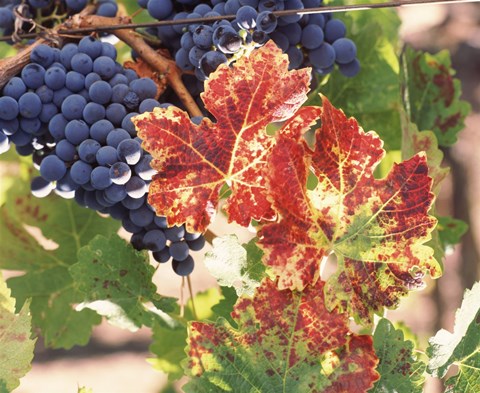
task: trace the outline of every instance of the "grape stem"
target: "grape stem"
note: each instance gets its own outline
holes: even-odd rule
[[[185,86],[181,78],[182,73],[173,60],[165,58],[148,45],[141,36],[131,29],[117,29],[110,32],[127,44],[137,52],[139,56],[153,68],[161,74],[165,76],[169,84],[182,102],[191,116],[203,116],[202,112]],[[93,15],[84,15],[78,14],[73,17],[69,23],[74,31],[77,28],[125,24],[130,18],[118,17],[112,18]]]
[[[187,276],[187,281],[188,285],[189,293],[192,305],[192,310],[193,316],[195,320],[198,320],[198,316],[196,311],[195,302],[192,286],[190,275]]]
[[[180,289],[180,295],[179,299],[180,305],[180,317],[184,318],[185,310],[184,292],[185,282],[185,276],[182,276],[181,284]]]

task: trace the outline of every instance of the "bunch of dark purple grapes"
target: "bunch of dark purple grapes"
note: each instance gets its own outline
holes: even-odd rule
[[[322,0],[213,0],[208,2],[192,0],[138,0],[139,5],[147,9],[152,17],[159,20],[186,19],[230,15],[237,16],[233,21],[220,20],[208,24],[192,23],[158,27],[155,32],[165,46],[169,47],[179,67],[186,71],[193,71],[198,79],[202,81],[221,64],[229,61],[246,47],[262,45],[270,38],[289,56],[291,69],[295,69],[306,66],[312,66],[316,72],[323,75],[332,72],[336,65],[342,74],[349,77],[356,75],[360,69],[360,65],[356,57],[357,51],[355,43],[346,36],[346,28],[344,23],[328,14],[299,15],[295,14],[276,17],[273,11],[298,10],[322,6]]]
[[[200,233],[188,233],[183,226],[169,228],[164,217],[158,217],[147,201],[149,184],[155,172],[151,166],[152,156],[143,150],[131,118],[139,114],[168,104],[157,101],[157,85],[149,78],[139,78],[133,70],[126,69],[116,61],[117,52],[114,46],[91,37],[85,37],[78,43],[67,43],[61,50],[44,45],[36,46],[30,55],[31,62],[24,67],[19,75],[11,79],[6,85],[0,98],[0,153],[7,151],[12,143],[20,155],[31,155],[41,175],[32,180],[32,193],[39,197],[46,196],[53,190],[62,197],[73,198],[81,205],[109,215],[121,221],[124,228],[132,234],[131,241],[135,248],[151,250],[155,259],[162,263],[173,259],[172,265],[175,272],[180,275],[189,275],[195,266],[189,250],[201,250],[206,242]]]

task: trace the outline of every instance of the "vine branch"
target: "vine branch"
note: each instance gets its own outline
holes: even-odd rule
[[[0,61],[0,90],[5,86],[8,81],[19,73],[22,68],[30,62],[30,55],[33,49],[37,46],[41,44],[49,44],[49,40],[44,39],[37,40],[31,45],[23,49],[14,56],[9,57]]]

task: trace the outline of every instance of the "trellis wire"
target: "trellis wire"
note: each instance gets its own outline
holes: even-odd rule
[[[297,9],[277,11],[271,12],[277,17],[293,15],[303,15],[329,13],[333,13],[390,8],[396,8],[408,6],[437,5],[468,3],[480,2],[480,0],[393,0],[389,2],[370,4],[359,4],[335,6],[327,6],[304,9]],[[99,31],[105,32],[123,29],[132,29],[154,27],[177,25],[185,24],[186,25],[197,23],[209,23],[221,20],[232,20],[236,18],[236,15],[223,15],[218,16],[184,19],[168,20],[144,23],[133,23],[119,24],[104,26],[95,26],[71,29],[59,29],[56,34],[63,35],[70,35],[90,33]],[[37,33],[30,33],[19,35],[19,37],[25,39],[34,38],[42,34],[42,31]],[[0,41],[6,41],[11,40],[11,36],[0,37]]]

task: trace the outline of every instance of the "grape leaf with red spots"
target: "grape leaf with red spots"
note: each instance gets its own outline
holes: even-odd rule
[[[418,52],[408,47],[405,52],[403,61],[405,62],[404,73],[403,79],[407,80],[403,82],[408,90],[408,98],[412,121],[417,124],[419,130],[430,130],[434,132],[440,146],[451,146],[456,142],[458,133],[464,126],[464,120],[470,111],[470,106],[467,102],[460,99],[461,93],[461,85],[459,80],[454,77],[454,71],[451,67],[451,62],[449,52],[445,50],[433,55],[428,53]]]
[[[271,123],[291,118],[307,98],[310,69],[288,71],[288,58],[270,41],[265,46],[238,60],[232,67],[222,64],[206,83],[202,98],[206,108],[215,117],[215,123],[206,117],[198,126],[192,123],[187,113],[175,107],[157,108],[152,112],[138,116],[133,119],[144,147],[154,158],[152,165],[158,172],[150,185],[149,202],[156,210],[157,214],[166,216],[170,225],[186,223],[188,231],[204,232],[215,214],[222,186],[227,183],[233,192],[227,199],[224,209],[228,213],[229,219],[247,227],[252,219],[274,219],[275,213],[271,206],[266,185],[266,160],[275,140],[266,134],[266,126]],[[307,111],[298,111],[299,123],[308,122],[311,117]]]
[[[278,289],[277,283],[266,279],[257,290],[253,298],[243,297],[237,301],[232,316],[239,327],[233,328],[224,318],[219,318],[216,323],[192,322],[188,341],[188,360],[185,370],[195,378],[183,389],[187,392],[221,392],[226,391],[239,393],[256,392],[301,392],[324,393],[347,392],[366,392],[380,376],[375,370],[378,360],[373,349],[372,337],[353,334],[348,329],[348,315],[335,311],[329,312],[324,305],[323,282],[319,281],[312,287],[308,287],[302,292]]]
[[[390,321],[383,318],[377,324],[373,338],[375,351],[379,359],[379,364],[377,370],[381,376],[370,393],[396,392],[397,393],[422,393],[425,380],[424,372],[427,365],[423,361],[417,358],[414,343],[404,337],[404,332],[400,329],[396,329]]]
[[[321,261],[332,252],[337,256],[337,271],[328,279],[325,289],[327,306],[331,309],[349,310],[361,324],[372,324],[372,313],[382,313],[384,307],[394,307],[406,291],[423,286],[422,277],[428,272],[433,278],[442,274],[439,264],[433,257],[433,250],[425,245],[437,221],[428,214],[433,198],[425,155],[419,154],[395,166],[385,179],[374,179],[373,171],[384,155],[381,141],[374,132],[365,133],[354,118],[347,119],[343,112],[335,108],[324,98],[321,127],[317,132],[314,152],[304,145],[280,135],[269,159],[271,193],[281,217],[278,222],[265,225],[259,233],[261,246],[265,253],[265,261],[279,278],[279,288],[301,289],[319,279]],[[315,190],[307,190],[306,184],[309,167],[319,179]]]
[[[31,368],[31,364],[36,340],[31,338],[31,328],[32,322],[29,308],[30,302],[25,302],[17,315],[15,312],[15,299],[11,297],[10,291],[6,285],[0,271],[0,392],[9,392],[14,390],[19,384],[19,379],[23,377]]]

